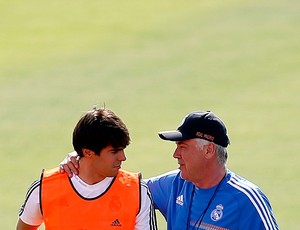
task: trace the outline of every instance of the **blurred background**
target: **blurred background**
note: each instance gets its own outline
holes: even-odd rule
[[[243,1],[239,0],[185,1],[180,0],[166,1],[155,0],[148,2],[134,0],[126,1],[70,1],[0,0],[0,131],[0,152],[2,161],[0,169],[0,229],[14,229],[18,216],[18,212],[30,183],[39,177],[42,169],[55,167],[72,149],[72,131],[80,116],[95,105],[112,109],[127,125],[131,134],[132,143],[126,150],[127,158],[124,169],[142,172],[144,179],[177,168],[177,163],[172,157],[175,145],[170,142],[160,141],[157,132],[176,128],[186,114],[195,110],[211,110],[221,117],[227,126],[230,138],[228,168],[258,184],[269,198],[280,228],[288,230],[300,229],[299,218],[300,198],[299,162],[300,138],[300,91],[300,2],[296,0],[261,0]],[[166,223],[158,212],[159,229],[166,230]]]

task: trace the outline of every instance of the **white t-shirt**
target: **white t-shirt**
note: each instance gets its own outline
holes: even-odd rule
[[[39,193],[40,187],[40,180],[36,180],[38,181],[33,182],[28,190],[24,203],[20,209],[19,214],[20,219],[25,223],[29,225],[35,226],[39,226],[43,223],[43,219],[40,208],[40,197]],[[155,214],[152,204],[152,199],[148,188],[144,181],[141,181],[141,207],[139,212],[136,218],[135,230],[157,230]],[[108,177],[101,181],[95,184],[90,185],[81,180],[77,175],[72,175],[71,181],[74,187],[78,193],[82,196],[86,198],[93,198],[98,196],[102,194],[109,186],[112,183],[113,177]]]

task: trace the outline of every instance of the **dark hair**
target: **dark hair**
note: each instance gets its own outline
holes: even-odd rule
[[[93,109],[92,111],[88,111],[86,114],[81,117],[73,131],[73,145],[74,149],[78,154],[79,156],[83,156],[82,149],[85,148],[91,150],[95,152],[95,154],[99,154],[102,149],[110,145],[114,148],[125,148],[130,144],[130,139],[128,130],[123,122],[115,113],[108,109],[103,108],[99,109]]]

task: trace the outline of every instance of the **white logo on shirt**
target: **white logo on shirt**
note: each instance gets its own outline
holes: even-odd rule
[[[220,220],[222,218],[223,214],[223,210],[224,208],[222,204],[220,204],[215,207],[217,208],[213,210],[210,215],[211,219],[211,220],[216,221]]]
[[[183,195],[179,195],[176,199],[176,203],[182,206],[183,206],[184,202],[183,201]]]

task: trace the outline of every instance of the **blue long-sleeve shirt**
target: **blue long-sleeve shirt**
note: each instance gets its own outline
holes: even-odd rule
[[[184,230],[195,229],[218,230],[265,230],[263,229],[274,230],[279,229],[277,224],[270,204],[267,198],[260,188],[243,178],[228,170],[226,175],[220,184],[208,189],[202,189],[195,186],[192,183],[185,180],[180,177],[180,171],[176,170],[159,176],[148,179],[147,182],[151,192],[155,206],[160,211],[167,221],[168,230]]]

